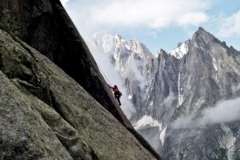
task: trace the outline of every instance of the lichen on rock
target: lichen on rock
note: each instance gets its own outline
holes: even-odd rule
[[[155,159],[135,138],[127,129],[123,126],[104,108],[77,83],[47,58],[42,55],[37,51],[26,44],[16,37],[0,29],[0,96],[0,107],[1,113],[0,129],[1,127],[0,136],[1,140],[0,147],[1,153],[0,155],[1,159],[140,159]]]

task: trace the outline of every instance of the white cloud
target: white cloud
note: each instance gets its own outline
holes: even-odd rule
[[[240,11],[238,11],[238,12],[234,14],[230,17],[226,18],[225,19],[221,21],[220,28],[219,34],[224,37],[228,37],[231,36],[236,35],[240,36]]]
[[[202,111],[199,117],[197,116],[198,114],[197,113],[193,113],[189,115],[181,117],[175,120],[172,124],[173,127],[176,128],[196,128],[205,127],[206,125],[210,125],[220,123],[226,123],[238,120],[240,120],[240,105],[239,107],[240,102],[240,98],[230,100],[222,101],[216,104],[216,106],[207,108]]]
[[[134,80],[135,78],[138,82],[141,89],[144,90],[144,86],[145,87],[147,83],[146,80],[143,75],[138,68],[138,66],[141,66],[141,64],[139,64],[143,62],[139,62],[138,62],[131,57],[128,61],[127,63],[127,67],[125,68],[124,75],[122,76],[130,77],[134,77]]]
[[[62,5],[65,6],[66,6],[66,4],[70,1],[68,0],[61,0]]]
[[[203,23],[207,22],[208,20],[209,19],[207,15],[201,12],[190,12],[192,13],[188,13],[184,15],[182,15],[178,21],[179,25],[182,26],[187,26],[189,25],[198,26]]]
[[[94,42],[92,42],[92,39],[87,39],[87,41],[86,41],[91,52],[94,58],[95,59],[99,69],[107,83],[112,86],[115,85],[117,85],[119,89],[122,93],[122,97],[120,99],[122,105],[120,106],[123,111],[129,120],[131,120],[132,116],[137,113],[136,112],[135,108],[131,101],[131,100],[128,99],[127,89],[125,88],[119,75],[114,67],[110,62],[108,55],[100,48],[98,48],[94,46]]]
[[[232,93],[235,94],[238,92],[240,92],[240,84],[239,84],[235,86],[230,87],[232,88]]]
[[[231,122],[236,120],[240,120],[240,116],[239,118],[240,112],[240,108],[239,104],[240,102],[240,98],[236,98],[238,99],[223,101],[224,102],[219,102],[215,107],[211,108],[210,108],[203,110],[202,115],[202,119],[201,123],[204,125],[209,124],[224,123]]]
[[[166,99],[165,98],[163,103],[168,107],[171,107],[173,102],[176,100],[176,95],[175,97],[173,93],[170,93]]]
[[[131,28],[131,29],[143,27],[144,28],[159,29],[173,25],[180,26],[186,26],[191,25],[197,26],[207,21],[208,17],[205,12],[211,4],[206,0],[194,0],[196,1],[188,0],[167,0],[169,1],[163,0],[110,0],[95,0],[83,2],[77,0],[69,2],[67,9],[71,17],[73,18],[76,25],[82,29],[91,28],[91,29],[95,28],[96,30],[102,27],[111,29],[114,28]],[[62,0],[63,2],[67,0]]]

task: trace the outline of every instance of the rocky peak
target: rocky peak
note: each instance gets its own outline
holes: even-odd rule
[[[178,48],[176,48],[170,52],[170,54],[178,59],[182,59],[188,52],[189,46],[188,47],[189,41],[184,41],[186,42],[179,43],[177,47]]]
[[[129,43],[134,53],[135,53],[142,57],[152,57],[152,54],[148,48],[142,43],[136,40],[130,40],[130,41]]]
[[[123,38],[118,34],[114,36],[114,38],[116,41],[117,42],[124,42]]]
[[[199,28],[193,35],[191,41],[193,41],[197,43],[200,42],[205,42],[205,44],[207,44],[214,41],[215,40],[217,40],[214,36],[205,30],[201,27],[199,27]]]
[[[121,56],[126,55],[130,56],[130,54],[134,54],[139,56],[140,57],[152,57],[152,53],[149,50],[144,44],[137,40],[131,40],[127,41],[125,40],[119,35],[118,34],[114,36],[104,31],[100,32],[98,32],[93,35],[92,38],[95,43],[99,43],[97,45],[102,47],[105,53],[114,55],[117,57],[123,57]]]
[[[197,31],[193,34],[193,38],[194,37],[202,35],[211,35],[211,34],[201,27],[199,27]]]
[[[165,50],[161,49],[160,49],[158,53],[158,57],[162,55],[168,54],[167,53]]]
[[[211,118],[220,117],[216,113],[210,116],[202,111],[213,111],[218,112],[218,104],[220,100],[231,99],[239,97],[240,71],[239,67],[240,63],[240,53],[232,47],[228,47],[225,43],[220,41],[207,31],[200,27],[194,34],[191,39],[179,44],[173,53],[167,54],[164,50],[160,50],[157,58],[154,58],[146,64],[140,63],[139,71],[145,66],[149,66],[148,72],[152,74],[147,74],[148,79],[144,79],[147,84],[145,97],[143,97],[138,83],[131,83],[137,80],[131,75],[125,75],[122,79],[132,85],[125,85],[130,88],[130,93],[133,93],[132,100],[136,107],[138,121],[136,124],[136,129],[163,155],[165,159],[184,159],[188,160],[197,159],[227,159],[232,156],[234,160],[239,158],[239,131],[239,120],[229,123],[219,124],[211,124]],[[210,121],[206,122],[206,119],[202,119],[203,114],[206,114]],[[223,107],[228,111],[230,103]],[[223,115],[222,119],[226,118]],[[199,147],[204,149],[199,150]],[[205,124],[202,125],[203,120]]]
[[[193,34],[192,39],[188,40],[184,42],[179,43],[177,47],[174,50],[170,51],[170,54],[178,59],[182,59],[189,51],[189,50],[196,50],[196,49],[204,51],[202,52],[204,53],[210,53],[208,52],[212,49],[209,49],[214,45],[212,44],[217,43],[224,47],[227,47],[225,43],[224,45],[224,42],[220,42],[218,39],[208,32],[201,27],[199,27],[199,29]],[[194,51],[195,52],[197,51]]]

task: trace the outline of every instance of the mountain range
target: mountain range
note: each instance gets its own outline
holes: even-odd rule
[[[100,32],[95,34],[88,43],[94,56],[99,55],[106,55],[113,69],[117,70],[123,84],[126,88],[127,100],[133,104],[135,111],[129,118],[134,127],[163,157],[163,159],[174,160],[199,160],[206,159],[233,160],[240,159],[240,109],[239,105],[240,99],[240,52],[218,39],[213,35],[205,30],[201,27],[193,34],[192,38],[183,42],[179,43],[175,49],[168,53],[162,49],[154,56],[144,44],[136,40],[125,41],[120,35],[113,36],[104,32]],[[103,69],[105,64],[97,64]]]

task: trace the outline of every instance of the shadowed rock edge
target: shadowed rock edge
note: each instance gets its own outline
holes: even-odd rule
[[[103,106],[136,137],[142,144],[146,148],[157,158],[159,158],[158,154],[151,147],[133,128],[115,101],[107,85],[99,71],[95,62],[88,48],[70,19],[59,1],[52,0],[48,1],[42,0],[33,2],[28,0],[16,0],[11,2],[3,1],[0,5],[1,12],[0,17],[1,22],[0,27],[8,32],[17,36],[31,46],[35,48],[52,60],[79,83],[85,89]]]

